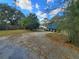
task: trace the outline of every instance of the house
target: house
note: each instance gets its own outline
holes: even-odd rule
[[[57,24],[55,23],[51,23],[50,25],[49,23],[47,27],[49,31],[51,31],[56,32],[57,26]]]

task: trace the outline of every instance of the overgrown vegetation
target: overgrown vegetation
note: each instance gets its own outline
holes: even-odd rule
[[[67,9],[65,11],[65,15],[64,19],[60,22],[60,25],[59,30],[62,31],[66,31],[64,32],[68,33],[69,40],[70,42],[75,44],[75,45],[79,46],[79,0],[71,0],[69,5]]]

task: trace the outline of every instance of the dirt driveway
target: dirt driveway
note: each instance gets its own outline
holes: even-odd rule
[[[0,37],[0,59],[79,59],[79,52],[72,50],[74,49],[66,48],[61,46],[57,46],[46,37],[45,34],[50,33],[48,32],[32,32],[34,33],[30,33],[26,34],[28,33],[25,34],[13,36],[4,37]]]

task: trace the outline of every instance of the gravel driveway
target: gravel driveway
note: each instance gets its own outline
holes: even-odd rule
[[[72,50],[74,49],[66,48],[61,46],[57,46],[50,41],[45,35],[46,34],[50,32],[31,32],[33,33],[24,34],[17,36],[19,35],[15,36],[1,37],[0,38],[0,59],[79,59],[79,52]]]

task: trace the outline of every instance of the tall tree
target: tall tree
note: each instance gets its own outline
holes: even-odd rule
[[[18,20],[22,18],[23,17],[24,17],[23,13],[20,12],[22,11],[17,10],[17,9],[7,5],[8,4],[0,4],[0,23],[5,23],[3,22],[8,23],[10,23],[12,25],[17,25],[18,24]]]
[[[31,30],[39,28],[39,21],[36,15],[31,13],[30,12],[29,16],[28,16],[25,18],[19,21],[22,27],[26,28],[27,29],[31,29]]]
[[[66,31],[68,34],[69,38],[72,43],[74,43],[79,46],[78,42],[79,44],[79,0],[71,0],[69,5],[67,9],[66,10],[65,18],[64,19],[60,24],[60,29]]]

